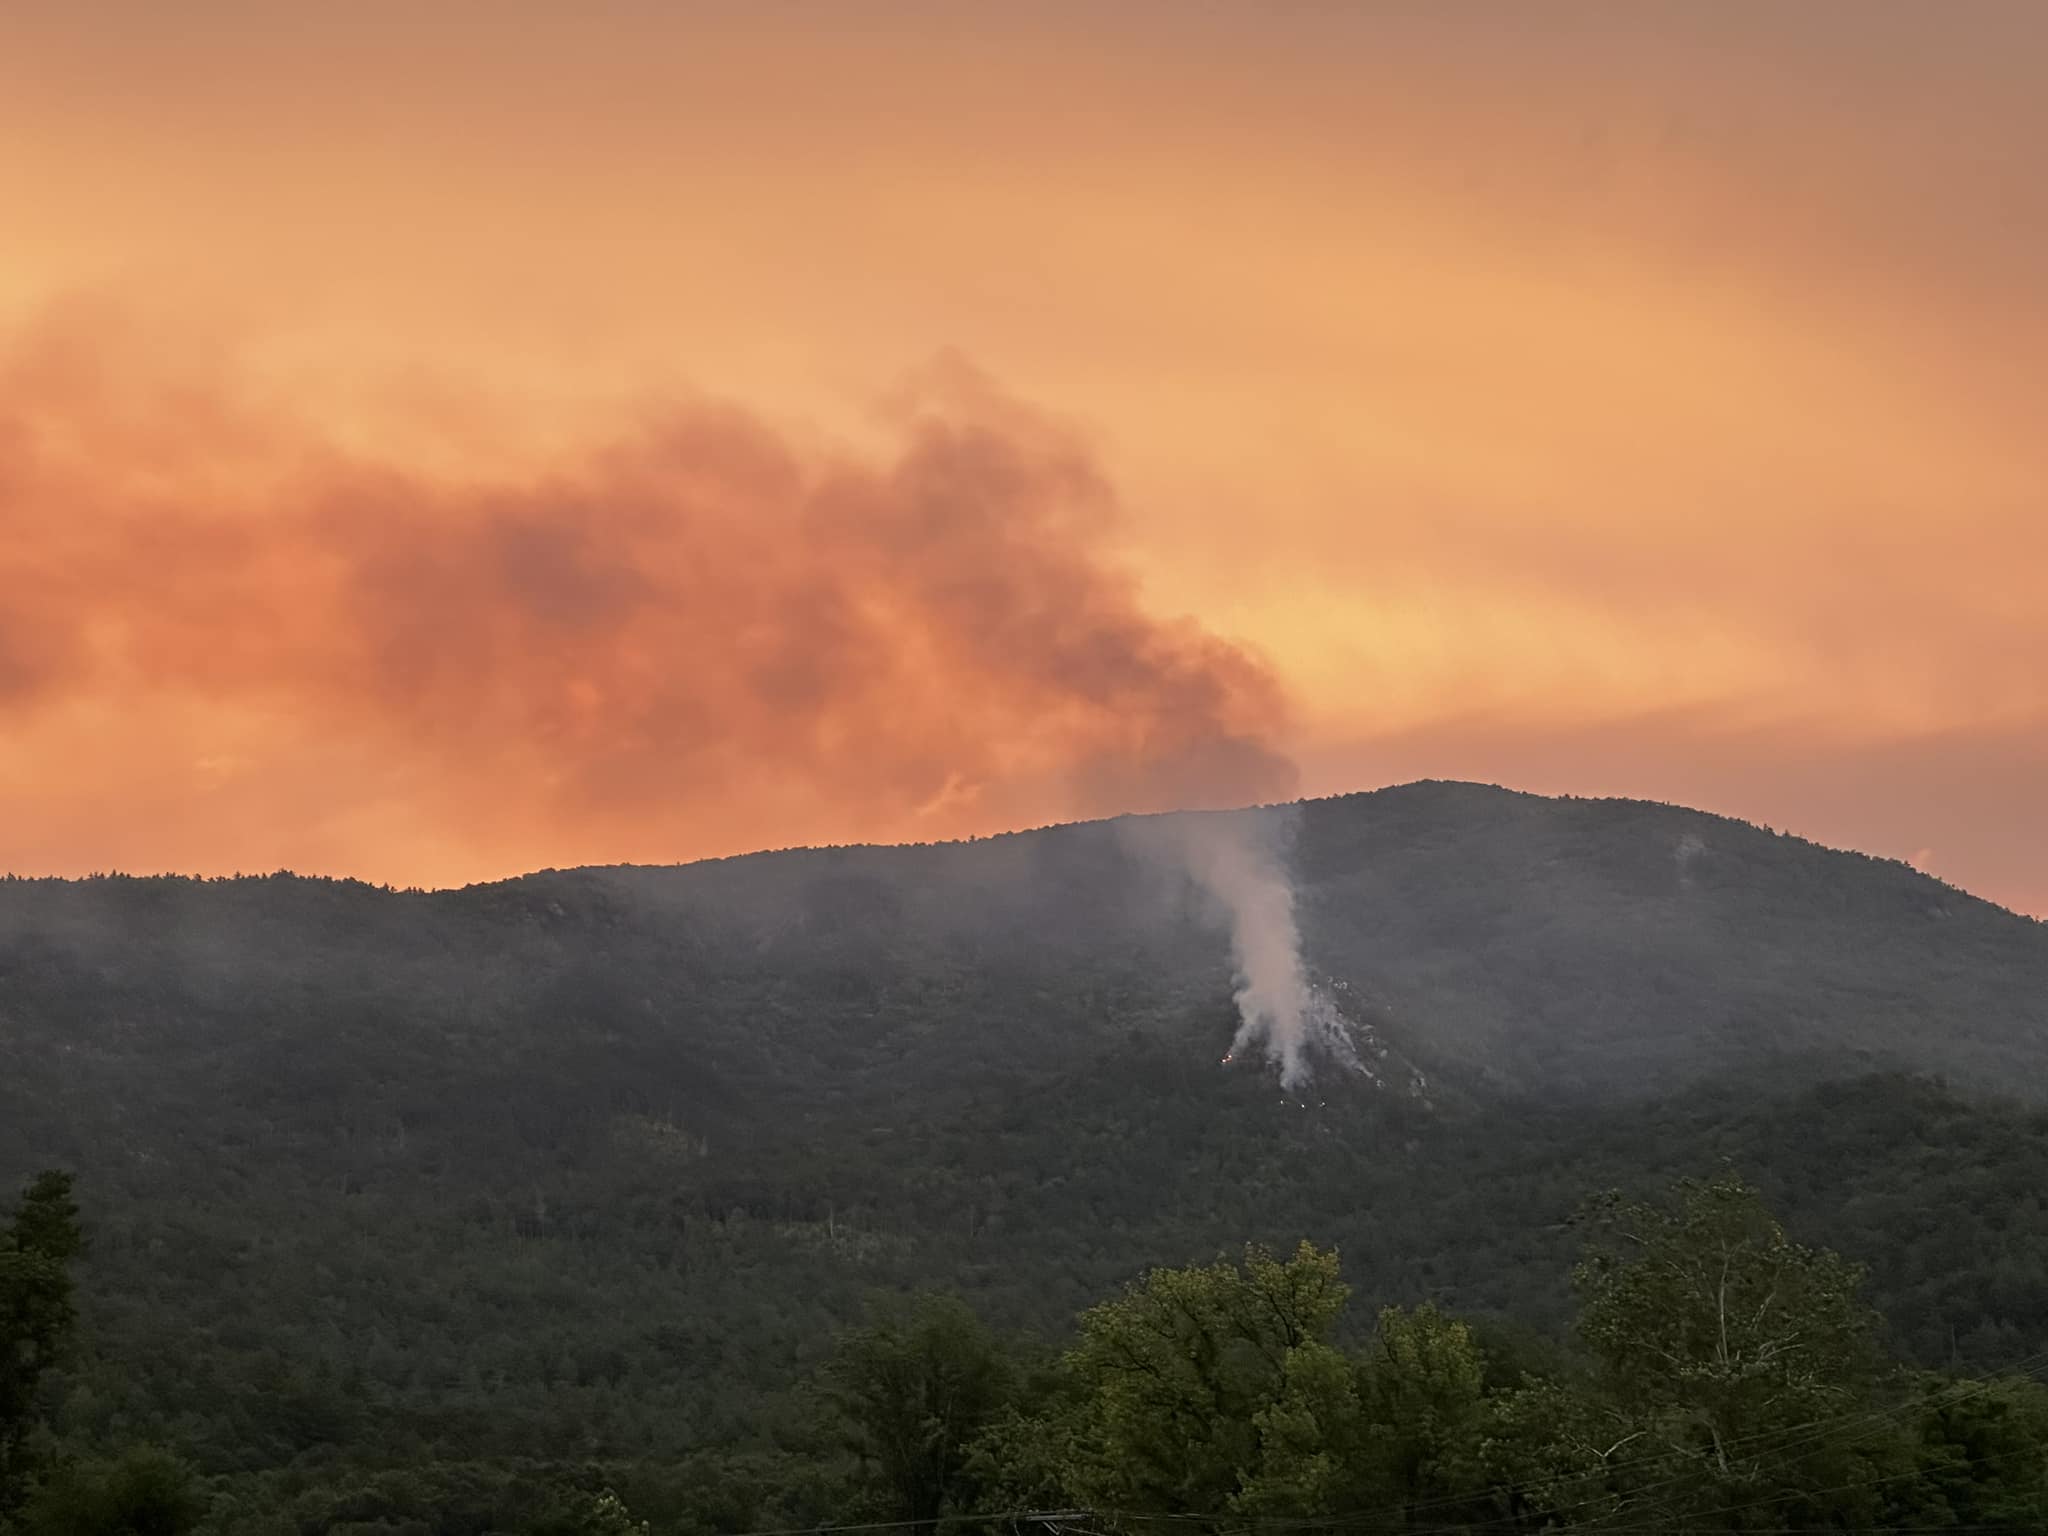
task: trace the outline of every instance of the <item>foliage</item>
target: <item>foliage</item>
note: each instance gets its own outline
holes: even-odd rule
[[[1916,1441],[1912,1486],[1898,1488],[1891,1499],[1893,1517],[1902,1523],[1951,1522],[1957,1527],[2025,1531],[2048,1530],[2048,1393],[2033,1376],[2008,1375],[1988,1380],[1958,1383],[1926,1377],[1918,1385],[1919,1422],[1912,1426]]]
[[[155,1447],[132,1447],[115,1458],[71,1462],[50,1475],[27,1501],[17,1521],[21,1536],[184,1536],[195,1529],[206,1512],[206,1502],[195,1485],[189,1468],[177,1458]]]
[[[879,1518],[927,1524],[972,1502],[971,1460],[975,1444],[1011,1398],[1012,1363],[981,1320],[956,1297],[927,1296],[843,1334],[824,1374],[830,1397],[850,1431],[850,1447],[858,1457]]]
[[[991,1487],[1036,1487],[1041,1507],[1078,1506],[1139,1531],[1161,1520],[1267,1521],[1385,1531],[1564,1527],[1712,1530],[2039,1528],[2048,1462],[2048,1390],[2028,1377],[1964,1383],[1911,1377],[1883,1367],[1854,1270],[1834,1254],[1792,1242],[1751,1188],[1729,1177],[1678,1185],[1672,1206],[1597,1201],[1579,1281],[1578,1351],[1554,1377],[1491,1384],[1472,1330],[1432,1306],[1383,1309],[1372,1337],[1351,1351],[1335,1345],[1344,1293],[1332,1256],[1305,1247],[1285,1266],[1254,1250],[1243,1268],[1221,1264],[1154,1272],[1122,1296],[1085,1313],[1065,1367],[1077,1388],[1031,1415],[1015,1415],[988,1454],[1021,1447],[1030,1474]]]
[[[39,1386],[66,1346],[75,1320],[70,1266],[84,1246],[70,1177],[52,1170],[37,1177],[21,1198],[6,1229],[0,1229],[0,1517],[17,1502],[35,1465],[28,1443]]]
[[[1255,1246],[1246,1250],[1243,1263],[1153,1271],[1123,1295],[1086,1311],[1068,1367],[1082,1383],[1078,1443],[1088,1449],[1067,1484],[1087,1502],[1167,1513],[1215,1514],[1229,1507],[1241,1474],[1257,1455],[1261,1420],[1306,1386],[1348,1293],[1338,1277],[1336,1256],[1303,1243],[1286,1262]]]
[[[1679,1184],[1675,1210],[1608,1197],[1595,1203],[1589,1251],[1574,1273],[1583,1302],[1576,1330],[1588,1355],[1590,1401],[1558,1415],[1574,1442],[1570,1451],[1541,1458],[1544,1482],[1557,1464],[1601,1469],[1598,1491],[1583,1477],[1574,1491],[1622,1517],[1705,1528],[1776,1529],[1782,1522],[1867,1525],[1883,1506],[1876,1490],[1904,1464],[1905,1437],[1882,1418],[1838,1436],[1879,1393],[1878,1319],[1859,1295],[1860,1275],[1837,1255],[1792,1242],[1751,1188],[1727,1177]]]
[[[1570,1347],[1572,1212],[1588,1188],[1621,1186],[1625,1205],[1680,1179],[1742,1168],[1792,1229],[1864,1266],[1888,1353],[1930,1372],[1989,1372],[2048,1348],[2048,1113],[1989,1094],[2042,1092],[2048,932],[1906,870],[1667,807],[1539,799],[1457,785],[1422,785],[1302,807],[1292,856],[1312,976],[1359,1030],[1384,1084],[1326,1071],[1308,1103],[1283,1097],[1254,1063],[1216,1064],[1234,1025],[1227,945],[1199,903],[1102,825],[934,848],[811,850],[673,869],[557,872],[431,896],[301,878],[0,882],[0,1185],[56,1163],[79,1171],[93,1247],[63,1263],[0,1257],[0,1301],[51,1303],[76,1276],[76,1347],[10,1353],[0,1383],[16,1489],[29,1471],[161,1443],[189,1461],[208,1500],[207,1536],[328,1536],[346,1530],[514,1531],[575,1517],[607,1486],[658,1533],[802,1527],[893,1504],[864,1458],[819,1424],[818,1374],[873,1292],[956,1291],[999,1338],[1066,1336],[1074,1317],[1140,1275],[1313,1240],[1341,1252],[1358,1302],[1246,1392],[1254,1424],[1214,1432],[1249,1459],[1176,1496],[1238,1519],[1352,1505],[1467,1518],[1457,1493],[1507,1488],[1522,1514],[1582,1496],[1587,1460],[1628,1461],[1590,1348]],[[1088,1380],[1024,1360],[963,1453],[948,1440],[945,1500],[1024,1509],[1064,1502],[1087,1447]],[[1435,1306],[1422,1353],[1376,1368],[1374,1316]],[[1470,1438],[1467,1346],[1477,1354],[1485,1431]],[[1990,1443],[1991,1427],[1957,1421],[1958,1444]],[[1118,1473],[1151,1498],[1174,1479]]]
[[[1365,1416],[1370,1429],[1362,1465],[1369,1469],[1374,1503],[1399,1503],[1406,1511],[1432,1505],[1443,1519],[1445,1505],[1458,1504],[1453,1491],[1471,1487],[1482,1473],[1478,1453],[1487,1429],[1483,1389],[1484,1369],[1470,1327],[1427,1304],[1413,1310],[1383,1309],[1363,1375]]]
[[[648,1536],[650,1528],[647,1522],[635,1520],[618,1495],[608,1488],[589,1499],[587,1504],[548,1526],[533,1528],[533,1536],[540,1536],[544,1530],[548,1536]]]
[[[1415,1310],[1382,1308],[1374,1335],[1356,1358],[1322,1345],[1296,1352],[1281,1399],[1258,1415],[1259,1452],[1231,1503],[1239,1510],[1258,1516],[1306,1517],[1369,1510],[1408,1512],[1427,1507],[1439,1518],[1482,1511],[1485,1500],[1457,1496],[1483,1476],[1478,1453],[1488,1430],[1481,1358],[1469,1327],[1426,1303]]]
[[[1017,1509],[1087,1511],[1081,1518],[1143,1532],[1161,1521],[1332,1525],[1363,1532],[1563,1528],[1734,1530],[2041,1529],[2048,1518],[2048,1389],[2029,1374],[1960,1381],[1886,1366],[1853,1268],[1833,1253],[1793,1242],[1750,1187],[1726,1177],[1679,1183],[1669,1204],[1595,1201],[1578,1282],[1577,1350],[1554,1357],[1554,1372],[1504,1381],[1471,1326],[1432,1305],[1382,1308],[1370,1336],[1345,1345],[1346,1286],[1333,1253],[1303,1243],[1284,1261],[1254,1244],[1235,1262],[1158,1269],[1079,1316],[1073,1344],[1051,1369],[994,1333],[959,1298],[932,1294],[877,1306],[865,1324],[843,1331],[817,1374],[820,1390],[858,1459],[849,1478],[822,1440],[762,1463],[763,1483],[736,1504],[704,1488],[731,1470],[696,1458],[632,1473],[652,1518],[634,1513],[601,1472],[443,1464],[330,1488],[203,1489],[182,1459],[145,1444],[46,1464],[4,1530],[8,1536],[183,1536],[200,1531],[351,1536],[628,1536],[754,1528],[774,1496],[792,1529],[843,1523],[867,1501],[882,1520],[963,1531],[1015,1525]],[[75,1253],[79,1239],[61,1180],[35,1185],[12,1240]]]

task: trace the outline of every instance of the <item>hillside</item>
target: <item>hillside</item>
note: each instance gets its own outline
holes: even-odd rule
[[[866,1289],[958,1285],[1003,1324],[1051,1328],[1146,1264],[1199,1258],[1248,1239],[1335,1241],[1368,1298],[1443,1300],[1544,1325],[1559,1316],[1571,1209],[1589,1190],[1736,1164],[1816,1236],[1865,1262],[1903,1348],[1924,1360],[1998,1363],[2048,1345],[2048,1116],[2008,1099],[2048,1096],[2048,930],[1906,869],[1681,809],[1425,784],[1303,805],[1293,841],[1306,952],[1314,974],[1431,1086],[1424,1098],[1325,1070],[1308,1105],[1285,1100],[1256,1066],[1217,1067],[1235,1022],[1225,941],[1187,885],[1103,823],[946,846],[781,852],[682,867],[562,871],[440,894],[295,878],[0,883],[0,1179],[55,1162],[78,1169],[95,1241],[85,1291],[90,1340],[64,1409],[73,1433],[152,1429],[221,1474],[260,1480],[459,1458],[636,1457],[758,1441]]]
[[[590,869],[429,895],[293,877],[10,882],[0,887],[0,979],[16,1086],[35,1106],[90,1082],[70,1134],[97,1130],[92,1100],[136,1071],[162,1096],[180,1082],[249,1107],[432,1120],[448,1093],[491,1091],[514,1113],[558,1117],[581,1092],[616,1110],[747,1120],[767,1107],[804,1116],[1052,1078],[1063,1060],[1138,1029],[1211,1061],[1230,1027],[1224,939],[1173,875],[1132,855],[1114,824],[1088,824],[956,845],[792,851],[671,868]],[[1293,854],[1308,959],[1393,1045],[1464,1088],[1522,1096],[1638,1097],[1737,1072],[1824,1078],[1872,1068],[1907,1068],[1991,1091],[2048,1093],[2048,930],[1905,868],[1681,809],[1630,802],[1558,800],[1434,782],[1304,805]]]

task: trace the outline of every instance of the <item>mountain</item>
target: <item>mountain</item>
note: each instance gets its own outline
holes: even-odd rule
[[[1906,868],[1680,808],[1431,783],[1239,814],[1288,839],[1309,971],[1391,1064],[1378,1083],[1325,1065],[1307,1097],[1283,1095],[1258,1063],[1217,1064],[1236,1024],[1226,936],[1200,894],[1115,822],[944,845],[790,851],[670,868],[577,869],[435,894],[295,877],[0,882],[0,1180],[55,1163],[78,1169],[95,1242],[84,1289],[92,1350],[66,1389],[71,1429],[153,1428],[223,1475],[285,1481],[334,1462],[377,1468],[452,1457],[641,1456],[755,1438],[868,1288],[950,1284],[1005,1324],[1049,1329],[1145,1265],[1204,1257],[1243,1241],[1333,1240],[1369,1297],[1446,1302],[1544,1325],[1560,1314],[1572,1207],[1591,1190],[1737,1164],[1813,1235],[1864,1261],[1904,1349],[1924,1359],[1995,1363],[2048,1343],[2048,1095],[2048,929]]]
[[[1414,1048],[1502,1089],[1530,1094],[1642,1095],[1725,1074],[1836,1076],[1857,1066],[1911,1068],[1991,1091],[2048,1092],[2048,926],[1994,907],[1901,864],[1833,850],[1724,818],[1643,802],[1548,799],[1462,784],[1422,784],[1308,806],[1299,847],[1309,952],[1383,998]]]
[[[740,1122],[769,1109],[803,1116],[1045,1080],[1076,1054],[1140,1030],[1210,1063],[1231,1031],[1229,960],[1221,929],[1173,872],[1137,854],[1117,823],[1094,823],[943,846],[798,850],[668,868],[582,869],[433,894],[304,879],[16,881],[0,885],[0,1002],[31,1111],[71,1088],[121,1098],[132,1073],[160,1100],[180,1083],[252,1110],[304,1110],[372,1134],[362,1115],[432,1121],[449,1100],[487,1091],[542,1119],[568,1114],[578,1093],[642,1114],[670,1109]],[[1306,959],[1353,1013],[1418,1062],[1464,1088],[1524,1097],[1636,1098],[1735,1073],[1808,1080],[1891,1066],[1993,1091],[2048,1095],[2048,929],[1897,865],[1677,808],[1633,802],[1549,799],[1463,784],[1427,783],[1241,815],[1290,820]],[[71,1137],[97,1133],[100,1110],[76,1103]]]

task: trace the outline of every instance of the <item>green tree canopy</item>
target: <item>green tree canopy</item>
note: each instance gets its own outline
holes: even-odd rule
[[[1068,1367],[1080,1378],[1081,1461],[1074,1469],[1073,1490],[1091,1501],[1121,1508],[1174,1513],[1216,1513],[1230,1508],[1258,1462],[1262,1421],[1329,1411],[1343,1370],[1326,1345],[1348,1293],[1338,1274],[1337,1256],[1304,1243],[1284,1262],[1258,1246],[1247,1249],[1242,1263],[1155,1270],[1121,1296],[1086,1311]]]
[[[24,1505],[18,1523],[21,1536],[184,1536],[195,1529],[206,1511],[206,1502],[194,1485],[190,1470],[174,1456],[156,1447],[134,1447],[113,1458],[84,1460],[67,1464],[46,1478]]]
[[[5,1228],[0,1228],[0,1513],[19,1501],[31,1470],[26,1441],[33,1421],[39,1385],[68,1342],[75,1320],[70,1262],[82,1251],[83,1241],[69,1175],[46,1171],[31,1183]]]
[[[849,1446],[861,1460],[881,1512],[891,1519],[926,1522],[963,1507],[971,1500],[970,1464],[975,1442],[1009,1399],[1014,1371],[998,1340],[963,1302],[953,1297],[923,1296],[844,1335],[825,1373],[827,1394],[849,1428]]]
[[[1859,1298],[1860,1273],[1837,1255],[1793,1242],[1746,1183],[1725,1177],[1680,1183],[1669,1207],[1602,1198],[1589,1211],[1590,1242],[1574,1276],[1582,1305],[1576,1331],[1586,1350],[1588,1377],[1569,1391],[1549,1384],[1504,1407],[1506,1423],[1527,1454],[1522,1475],[1557,1516],[1671,1520],[1700,1529],[1779,1529],[1804,1523],[1869,1523],[1881,1505],[1884,1485],[1900,1468],[1906,1440],[1898,1422],[1871,1411],[1882,1382],[1876,1316]]]
[[[1490,1509],[1487,1499],[1457,1496],[1483,1477],[1479,1453],[1485,1429],[1484,1369],[1469,1327],[1427,1304],[1412,1311],[1394,1307],[1382,1309],[1373,1338],[1360,1357],[1348,1358],[1325,1344],[1308,1344],[1293,1350],[1280,1399],[1258,1416],[1256,1460],[1235,1503],[1247,1513],[1301,1517],[1339,1515],[1358,1520],[1373,1514],[1397,1524],[1427,1504],[1434,1525],[1450,1514]]]

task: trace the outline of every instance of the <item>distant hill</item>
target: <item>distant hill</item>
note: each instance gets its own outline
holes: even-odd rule
[[[1344,1010],[1429,1081],[1426,1099],[1325,1071],[1308,1105],[1285,1100],[1255,1065],[1217,1066],[1235,1023],[1226,943],[1196,893],[1107,822],[938,846],[790,851],[669,868],[582,869],[433,894],[293,877],[0,882],[0,1179],[56,1162],[78,1169],[96,1239],[86,1284],[90,1336],[126,1373],[77,1369],[76,1422],[142,1425],[252,1478],[323,1457],[623,1455],[757,1434],[768,1395],[800,1376],[867,1287],[959,1285],[1003,1322],[1050,1327],[1145,1264],[1202,1257],[1247,1239],[1336,1241],[1368,1294],[1555,1317],[1574,1203],[1593,1188],[1736,1164],[1823,1238],[1867,1262],[1901,1340],[1920,1357],[1996,1361],[2048,1345],[2048,1118],[2025,1102],[2048,1098],[2048,929],[1905,868],[1679,808],[1428,783],[1240,815],[1290,819],[1307,961]]]
[[[1998,908],[1896,862],[1836,851],[1721,817],[1638,801],[1552,799],[1463,784],[1428,783],[1307,805],[1298,846],[1311,953],[1385,999],[1410,1046],[1501,1088],[1535,1094],[1639,1095],[1725,1074],[1832,1076],[1877,1066],[1904,1067],[1999,1092],[2048,1095],[2048,926]]]
[[[778,852],[672,868],[594,868],[427,895],[304,879],[31,881],[0,884],[0,1002],[28,1081],[70,1052],[68,1079],[145,1068],[319,1102],[337,1113],[389,1074],[404,1093],[455,1092],[484,1078],[515,1097],[603,1090],[726,1114],[789,1104],[802,1112],[1048,1078],[1063,1059],[1138,1028],[1212,1063],[1231,1028],[1227,947],[1189,890],[1132,851],[1109,822],[946,845]],[[1936,1074],[1967,1087],[2048,1096],[2048,929],[1907,868],[1691,811],[1639,802],[1550,799],[1464,784],[1425,783],[1242,815],[1298,817],[1294,861],[1308,960],[1388,1042],[1465,1090],[1526,1096],[1638,1097],[1733,1073],[1816,1080],[1888,1067]]]

